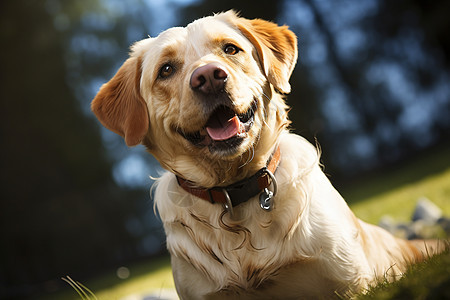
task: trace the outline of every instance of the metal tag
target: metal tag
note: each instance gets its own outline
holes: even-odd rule
[[[265,188],[261,193],[259,197],[260,202],[260,206],[263,210],[267,211],[271,211],[273,208],[273,196],[274,196],[273,192]]]

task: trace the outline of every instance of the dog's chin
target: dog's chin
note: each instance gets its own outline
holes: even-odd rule
[[[218,107],[214,110],[206,123],[200,130],[193,132],[186,132],[182,130],[177,130],[180,135],[190,144],[198,148],[208,149],[209,154],[216,156],[227,157],[242,154],[251,142],[251,132],[254,127],[255,119],[255,114],[258,102],[254,101],[247,111],[241,114],[236,113],[232,108],[223,105]]]

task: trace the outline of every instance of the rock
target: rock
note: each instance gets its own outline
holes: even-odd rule
[[[383,215],[380,219],[378,226],[382,228],[391,233],[393,233],[396,226],[394,220],[391,216],[387,215]]]
[[[435,224],[442,216],[442,210],[433,203],[425,197],[420,197],[422,198],[419,198],[415,209],[412,217],[412,221],[414,222],[420,220],[424,221],[426,223],[431,224]]]
[[[396,230],[394,234],[397,238],[398,237],[410,240],[411,239],[416,239],[417,237],[416,233],[415,232],[411,223],[400,223],[396,226]]]
[[[440,225],[447,235],[448,236],[450,236],[450,218],[446,217],[442,217],[436,222]]]
[[[121,300],[177,300],[179,299],[175,289],[163,289],[144,294],[137,294],[129,295],[125,297],[120,299]]]
[[[397,237],[405,239],[420,239],[441,238],[446,236],[450,236],[450,218],[443,216],[442,212],[438,207],[425,197],[419,199],[413,214],[411,222],[403,223],[396,222],[391,216],[385,215],[381,217],[378,225],[392,234]]]

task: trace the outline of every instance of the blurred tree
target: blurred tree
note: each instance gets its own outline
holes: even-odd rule
[[[111,177],[111,162],[106,159],[100,136],[93,122],[83,115],[68,83],[62,32],[55,29],[54,19],[45,11],[49,1],[2,1],[0,5],[0,21],[1,39],[6,42],[0,51],[1,78],[0,83],[1,113],[1,136],[2,142],[0,164],[1,175],[0,228],[2,243],[0,250],[0,298],[26,295],[31,292],[34,285],[66,275],[86,275],[98,269],[136,256],[135,239],[125,228],[126,221],[135,213],[137,200],[145,194],[119,189]]]
[[[427,148],[448,141],[450,129],[450,102],[448,48],[450,38],[448,13],[450,9],[449,3],[444,1],[428,2],[417,0],[365,2],[352,1],[332,2],[313,0],[291,1],[285,0],[280,19],[288,19],[291,26],[300,38],[299,64],[292,79],[293,92],[288,98],[293,107],[290,115],[297,130],[311,140],[314,135],[323,147],[325,164],[328,170],[338,177],[353,176],[374,168],[382,167]],[[305,84],[300,83],[309,77]],[[310,101],[318,104],[311,106]],[[305,104],[308,109],[302,110]]]
[[[275,20],[280,12],[282,2],[270,0],[262,0],[257,2],[257,6],[253,1],[245,1],[233,0],[227,1],[213,0],[211,1],[198,1],[187,7],[182,11],[183,21],[181,25],[185,25],[196,19],[216,13],[224,12],[232,9],[239,13],[244,17],[249,18],[259,18],[267,20]]]
[[[450,137],[450,30],[450,2],[443,0],[433,1],[413,0],[390,1],[386,0],[381,2],[377,13],[364,24],[364,28],[372,33],[376,41],[373,45],[378,53],[385,56],[390,60],[398,62],[405,71],[409,80],[415,85],[418,98],[424,102],[421,107],[424,111],[429,110],[428,106],[434,104],[435,108],[430,118],[430,135],[433,140],[430,144],[448,141]],[[417,142],[411,141],[423,133],[415,127],[407,134],[409,141],[405,141],[405,148],[409,146],[415,147]],[[420,139],[427,140],[431,138],[421,136]]]

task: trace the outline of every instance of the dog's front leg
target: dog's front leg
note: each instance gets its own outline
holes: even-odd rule
[[[197,270],[190,264],[183,259],[175,256],[171,254],[171,261],[173,276],[177,292],[181,300],[190,299],[210,299],[206,296],[212,292],[211,287],[215,285],[208,280]]]

